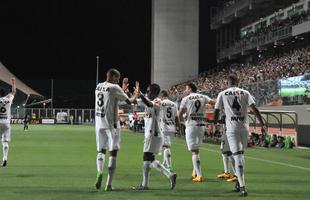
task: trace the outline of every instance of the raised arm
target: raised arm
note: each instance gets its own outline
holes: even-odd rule
[[[139,97],[140,93],[140,88],[139,83],[140,82],[136,81],[135,88],[135,90],[132,96],[129,97],[126,101],[127,104],[132,105],[130,104],[135,103],[137,98]],[[127,78],[127,82],[128,84],[128,80]],[[124,86],[124,82],[123,80],[123,84]],[[128,88],[127,89],[128,91]]]
[[[143,103],[148,107],[153,107],[153,103],[149,100],[141,93],[140,92],[140,97]]]
[[[16,83],[15,78],[11,78],[11,83],[12,89],[11,94],[14,95],[16,94]]]

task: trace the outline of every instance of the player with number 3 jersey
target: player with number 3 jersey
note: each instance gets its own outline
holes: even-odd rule
[[[114,174],[116,166],[116,162],[117,152],[120,147],[120,124],[118,116],[118,105],[119,101],[125,101],[129,105],[134,102],[139,94],[139,86],[137,83],[134,94],[130,99],[124,91],[128,90],[128,80],[126,77],[123,81],[123,89],[118,84],[120,77],[120,72],[115,69],[110,69],[107,73],[107,80],[104,82],[97,85],[95,92],[96,97],[95,108],[96,141],[98,154],[97,157],[97,177],[95,185],[97,189],[100,189],[103,175],[103,170],[106,150],[108,150],[110,153],[108,168],[108,175],[105,190],[108,191],[112,190],[112,181]]]

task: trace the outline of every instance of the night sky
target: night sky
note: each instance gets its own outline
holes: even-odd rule
[[[55,107],[75,107],[92,108],[94,101],[95,78],[96,72],[96,55],[100,56],[100,67],[99,80],[103,82],[107,68],[114,67],[120,70],[123,76],[129,77],[130,81],[139,80],[144,89],[150,81],[151,49],[151,0],[137,0],[133,1],[123,0],[104,1],[100,0],[85,1],[71,0],[51,0],[37,1],[27,0],[19,1],[1,0],[0,5],[0,22],[1,26],[0,37],[0,61],[15,75],[44,96],[50,97],[50,80],[54,78],[54,87]],[[215,0],[200,0],[200,57],[199,62],[201,71],[215,65],[215,54],[214,33],[209,30],[209,13],[210,5],[214,4]]]

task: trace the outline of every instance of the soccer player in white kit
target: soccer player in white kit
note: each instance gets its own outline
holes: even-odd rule
[[[169,94],[166,90],[162,90],[160,94],[160,97],[161,101],[159,105],[160,107],[160,112],[159,116],[160,124],[160,130],[163,136],[163,163],[171,172],[172,168],[172,164],[171,157],[172,156],[170,148],[171,146],[171,136],[174,136],[179,126],[179,120],[177,114],[177,106],[175,103],[168,99],[169,98]]]
[[[240,191],[240,196],[247,196],[247,192],[245,188],[244,171],[244,149],[247,144],[248,132],[249,128],[248,113],[248,107],[250,107],[258,119],[261,125],[262,129],[262,134],[266,134],[266,127],[264,123],[261,115],[255,105],[255,102],[252,96],[249,92],[238,87],[238,79],[236,75],[230,75],[228,78],[228,82],[229,88],[219,93],[215,107],[214,118],[214,123],[217,124],[219,116],[220,110],[223,109],[226,117],[225,121],[226,127],[226,133],[228,142],[235,161],[235,169],[238,180],[236,184],[236,191]]]
[[[114,174],[116,166],[116,161],[117,153],[120,147],[120,124],[118,116],[118,101],[124,101],[130,105],[134,102],[139,94],[139,85],[136,85],[135,92],[131,98],[128,97],[124,91],[128,85],[128,79],[124,79],[123,84],[123,90],[118,84],[120,77],[120,72],[115,69],[109,69],[107,73],[107,77],[106,81],[97,85],[95,92],[96,98],[95,107],[95,111],[96,141],[98,154],[97,157],[97,177],[95,185],[96,189],[100,189],[103,176],[103,171],[105,156],[106,151],[108,150],[110,154],[109,158],[108,169],[108,175],[105,190],[108,191],[112,190],[112,181]]]
[[[169,179],[170,189],[174,189],[176,184],[176,180],[177,174],[171,172],[166,168],[157,160],[155,160],[155,155],[159,153],[161,149],[163,142],[163,137],[160,131],[159,115],[160,111],[160,100],[158,96],[160,92],[160,85],[153,83],[147,89],[147,95],[148,99],[141,94],[140,96],[142,101],[146,105],[145,124],[145,133],[143,155],[143,179],[141,184],[132,188],[135,190],[149,190],[149,175],[151,167],[155,169],[163,174]]]
[[[193,165],[192,180],[194,182],[203,182],[204,180],[200,164],[199,148],[202,142],[204,136],[206,123],[206,119],[205,114],[206,112],[205,105],[208,104],[214,105],[215,102],[210,98],[208,96],[197,93],[197,87],[193,83],[189,83],[186,86],[185,94],[189,94],[182,99],[180,106],[179,113],[179,117],[180,121],[183,121],[183,114],[186,113],[186,117],[185,124],[186,128],[185,131],[186,139],[188,150],[192,152],[192,161]]]
[[[11,114],[11,107],[16,91],[15,79],[13,77],[11,80],[12,91],[8,94],[6,95],[4,89],[0,89],[0,133],[3,149],[3,161],[2,165],[3,167],[7,166],[8,155],[9,147],[9,143],[11,139],[11,128],[10,124]]]

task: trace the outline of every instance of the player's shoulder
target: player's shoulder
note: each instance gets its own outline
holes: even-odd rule
[[[163,101],[162,99],[162,104],[165,103],[166,103],[173,106],[177,106],[178,105],[174,102],[168,99],[164,99]]]
[[[110,90],[111,91],[115,91],[122,90],[122,88],[117,84],[112,83],[108,82],[104,82],[103,85],[104,87],[108,87]]]
[[[251,95],[249,91],[242,88],[238,88],[238,90],[242,93],[247,95]]]

